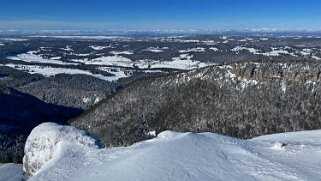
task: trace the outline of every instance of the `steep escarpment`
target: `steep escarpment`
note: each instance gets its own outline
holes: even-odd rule
[[[26,138],[34,127],[43,122],[51,121],[55,122],[64,123],[69,119],[75,116],[80,114],[83,110],[78,109],[55,105],[46,103],[30,95],[23,93],[11,88],[5,87],[0,85],[0,162],[21,162],[23,155],[23,149]]]
[[[150,137],[152,131],[160,132],[166,130],[202,132],[207,131],[242,138],[251,138],[255,136],[281,132],[316,129],[321,129],[321,80],[321,65],[313,62],[289,62],[285,63],[271,62],[265,63],[241,63],[219,66],[215,66],[167,76],[143,80],[127,87],[114,96],[107,99],[80,116],[70,121],[71,125],[84,129],[98,136],[106,146],[128,145]]]

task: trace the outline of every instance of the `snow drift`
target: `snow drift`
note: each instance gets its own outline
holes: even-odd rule
[[[52,124],[45,124],[35,129],[28,140],[28,149],[34,141],[37,145],[33,152],[35,156],[43,166],[30,180],[136,180],[241,180],[319,180],[321,176],[321,138],[321,130],[278,134],[259,137],[249,140],[241,140],[212,133],[180,133],[169,131],[162,132],[156,138],[137,143],[129,147],[123,147],[103,149],[98,149],[94,145],[94,141],[72,127],[65,127]],[[46,162],[39,160],[50,158],[41,156],[47,152],[52,153],[52,158]],[[49,144],[47,138],[57,141],[56,146]],[[47,136],[52,128],[55,133]],[[27,150],[27,158],[33,155]],[[79,135],[82,139],[76,139],[75,135]],[[54,137],[62,135],[63,139]],[[82,141],[84,137],[86,141]]]
[[[70,144],[86,146],[87,147],[98,148],[96,144],[96,140],[88,136],[85,132],[70,126],[65,126],[59,125],[55,123],[44,123],[33,129],[26,142],[24,151],[25,155],[23,159],[23,169],[26,174],[31,176],[36,174],[49,160],[54,159],[59,156],[57,154],[57,150],[64,144],[70,143]]]

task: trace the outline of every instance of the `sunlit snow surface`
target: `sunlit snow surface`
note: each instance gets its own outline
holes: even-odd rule
[[[0,163],[0,181],[20,181],[27,178],[23,175],[22,165],[20,164],[15,164],[11,163],[3,164]]]
[[[211,133],[179,133],[168,131],[162,132],[154,139],[138,143],[129,147],[125,147],[102,149],[98,149],[65,141],[59,142],[55,148],[53,158],[34,176],[30,180],[137,180],[243,180],[317,180],[321,179],[321,130],[317,131],[311,131],[280,134],[259,137],[249,140],[241,140]]]
[[[47,66],[30,65],[10,64],[6,64],[5,66],[11,67],[16,69],[25,71],[31,74],[40,74],[46,77],[49,77],[54,76],[60,74],[67,74],[74,75],[79,74],[92,76],[106,81],[115,81],[121,78],[127,77],[123,71],[117,71],[119,72],[113,71],[105,71],[108,72],[113,75],[107,76],[106,76],[99,74],[94,74],[88,71],[78,69],[64,68],[58,68]],[[104,68],[99,68],[100,70],[104,70]]]
[[[33,54],[36,52],[32,51],[30,51],[24,54],[20,54],[16,56],[10,57],[7,58],[13,60],[18,60],[30,63],[41,63],[50,64],[67,65],[78,65],[75,63],[67,63],[59,60],[53,59],[45,59],[38,55]]]

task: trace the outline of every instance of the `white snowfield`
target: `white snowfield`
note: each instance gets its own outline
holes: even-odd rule
[[[261,53],[260,50],[258,50],[254,48],[245,47],[241,46],[238,46],[230,50],[236,52],[237,52],[237,55],[240,51],[245,50],[246,50],[253,54],[266,56],[273,57],[284,55],[290,55],[296,57],[298,56],[292,52],[291,54],[287,49],[288,48],[276,48],[272,47],[270,52],[267,52]]]
[[[61,134],[54,128],[58,125],[44,124],[36,127],[27,140],[36,140],[32,154],[27,149],[33,142],[27,143],[26,154],[32,157],[42,159],[45,154],[52,153],[52,158],[45,161],[43,165],[30,180],[73,180],[77,181],[86,180],[90,181],[109,180],[135,180],[139,181],[148,180],[234,180],[242,181],[257,180],[320,180],[321,176],[321,130],[288,133],[271,135],[259,137],[249,140],[242,140],[211,133],[180,133],[169,131],[161,132],[156,138],[137,143],[129,147],[98,149],[91,144],[79,144],[79,140],[83,140],[82,135],[76,138],[72,130],[63,136],[67,138],[60,141],[54,137]],[[55,144],[47,139],[56,140]],[[53,132],[47,135],[46,132]],[[72,139],[67,139],[69,135]]]
[[[205,48],[201,47],[198,47],[194,48],[190,48],[186,50],[179,50],[179,53],[183,53],[198,52],[205,52]]]
[[[100,46],[93,45],[89,46],[89,47],[95,50],[102,50],[108,48],[115,48],[111,45],[107,46]]]
[[[186,54],[182,54],[177,57],[172,58],[172,61],[167,61],[147,60],[143,60],[133,61],[130,59],[119,55],[98,57],[98,58],[93,59],[90,60],[86,59],[73,59],[69,61],[87,64],[88,65],[94,65],[115,66],[131,68],[135,66],[139,67],[140,68],[167,68],[174,69],[187,70],[214,65],[214,63],[206,62],[201,62],[196,60],[192,60],[193,56],[193,55]]]
[[[148,51],[156,53],[164,52],[164,50],[168,50],[170,48],[168,47],[149,47],[143,51]]]
[[[126,55],[131,55],[134,53],[130,51],[112,51],[109,53],[116,55],[123,55],[121,54]]]
[[[46,77],[50,77],[53,76],[60,74],[64,74],[75,75],[79,74],[91,76],[107,81],[116,81],[121,78],[125,77],[129,77],[122,71],[117,72],[115,71],[107,71],[112,74],[114,75],[110,76],[106,76],[99,74],[94,74],[88,71],[78,69],[66,68],[59,68],[47,66],[32,65],[12,64],[7,64],[3,65],[6,66],[19,70],[25,71],[31,74],[40,74]],[[100,70],[104,70],[104,68],[97,68]]]
[[[16,56],[10,57],[6,57],[9,59],[14,60],[18,60],[30,63],[39,63],[50,64],[67,65],[77,65],[77,63],[67,63],[59,60],[53,59],[45,59],[38,55],[37,55],[33,53],[37,53],[34,51],[29,51],[29,52],[22,54],[20,54]]]

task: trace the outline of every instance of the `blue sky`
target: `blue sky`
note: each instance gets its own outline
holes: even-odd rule
[[[169,29],[204,29],[232,29],[255,28],[278,28],[301,29],[321,29],[321,0],[85,0],[1,0],[0,7],[0,29],[6,30],[13,29],[23,30],[66,29],[93,30],[108,30],[112,29],[125,30],[131,30],[136,29],[140,30]]]

